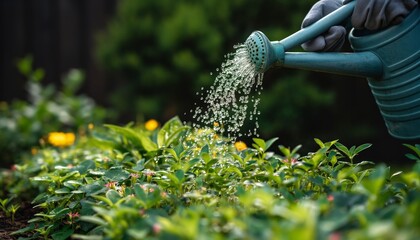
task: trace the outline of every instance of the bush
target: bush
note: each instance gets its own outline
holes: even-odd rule
[[[407,156],[417,161],[410,172],[392,174],[388,166],[381,164],[372,167],[371,162],[356,162],[355,157],[362,151],[369,148],[370,144],[347,148],[336,140],[327,142],[315,139],[320,149],[303,155],[299,154],[300,146],[291,148],[279,145],[277,151],[272,151],[277,139],[263,140],[255,137],[250,148],[245,143],[235,144],[220,136],[210,129],[194,129],[184,125],[178,118],[174,118],[160,128],[148,129],[143,125],[130,125],[126,126],[106,125],[105,129],[95,129],[86,136],[79,138],[75,145],[64,148],[50,147],[43,149],[26,162],[16,167],[14,173],[16,182],[28,182],[28,176],[31,184],[13,184],[10,189],[15,193],[25,192],[24,187],[31,186],[38,194],[32,202],[39,211],[29,223],[28,227],[18,231],[14,234],[33,233],[32,239],[41,238],[66,239],[71,236],[75,239],[195,239],[203,238],[218,239],[325,239],[329,238],[360,239],[414,239],[419,235],[420,183],[420,146],[407,145],[415,152]]]
[[[105,119],[105,110],[95,105],[94,101],[90,98],[82,95],[76,95],[84,79],[84,74],[79,70],[73,69],[62,79],[62,88],[58,90],[52,85],[43,86],[41,83],[44,73],[42,69],[32,70],[32,57],[27,57],[18,62],[18,67],[21,73],[28,78],[27,85],[28,101],[20,100],[15,100],[10,103],[3,102],[0,106],[0,143],[1,161],[0,166],[8,166],[15,162],[19,162],[22,153],[28,152],[32,147],[34,152],[43,143],[50,132],[58,132],[62,131],[77,132],[81,132],[86,131],[88,124],[99,124]],[[111,111],[108,111],[108,116],[112,117]]]

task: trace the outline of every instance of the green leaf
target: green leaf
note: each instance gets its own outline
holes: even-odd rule
[[[32,70],[32,67],[33,57],[29,55],[25,57],[24,58],[19,60],[17,64],[17,66],[19,70],[19,72],[28,77]]]
[[[256,143],[257,147],[255,148],[259,149],[257,148],[261,148],[262,151],[265,151],[266,149],[266,144],[264,140],[259,138],[253,138],[253,141]]]
[[[337,148],[338,149],[342,152],[349,157],[350,157],[351,154],[350,153],[349,149],[345,146],[342,144],[338,142],[336,142],[335,145]]]
[[[211,160],[206,163],[206,168],[208,169],[214,165],[214,164],[218,162],[218,159],[213,159]]]
[[[130,142],[136,146],[143,148],[147,152],[151,151],[155,151],[158,149],[156,143],[153,142],[144,132],[139,130],[137,131],[129,127],[122,127],[114,125],[106,124],[104,126],[111,129],[112,130],[118,134],[119,134],[125,138]]]
[[[184,127],[182,122],[181,121],[178,117],[173,117],[173,118],[166,122],[159,131],[158,133],[157,140],[159,148],[163,147],[167,147],[171,145],[177,138],[181,132],[187,129],[188,129],[188,127]]]
[[[268,150],[273,143],[278,140],[278,137],[274,138],[273,138],[265,142],[265,146],[266,144],[264,151]]]
[[[147,197],[146,193],[144,191],[140,185],[141,184],[136,183],[138,184],[135,184],[134,188],[134,192],[137,198],[142,199],[146,199]]]
[[[209,153],[210,152],[210,148],[207,144],[203,147],[202,148],[200,152],[201,154],[204,153]]]
[[[291,156],[290,148],[288,148],[282,145],[279,145],[279,149],[283,154],[286,158],[292,157]]]
[[[89,171],[87,170],[92,170],[96,168],[95,162],[92,160],[86,160],[80,163],[72,169],[76,171],[77,171],[81,174],[85,174]]]
[[[105,177],[113,181],[117,181],[120,182],[128,179],[130,175],[130,173],[129,172],[125,170],[120,167],[114,167],[105,172],[104,178]]]
[[[108,223],[101,218],[96,216],[81,216],[80,219],[82,221],[92,223],[96,225],[104,226]]]
[[[359,153],[364,150],[365,150],[373,145],[369,143],[365,143],[367,144],[363,144],[358,147],[354,150],[354,155],[358,154]]]
[[[413,151],[420,157],[420,144],[415,144],[414,146],[409,144],[402,144],[406,147],[407,147]]]
[[[55,189],[55,194],[69,194],[71,192],[70,189],[66,188],[61,188],[56,190]]]
[[[180,184],[179,178],[175,175],[171,173],[167,172],[164,174],[172,181],[175,186],[179,186]]]
[[[116,203],[121,199],[121,197],[118,192],[112,189],[111,189],[106,192],[106,197],[115,204]]]
[[[243,176],[241,171],[236,167],[232,167],[234,166],[230,167],[224,170],[224,172],[229,173],[234,173],[238,175],[239,179],[243,177],[241,176]]]
[[[185,175],[183,170],[179,169],[175,171],[175,174],[179,181],[182,182],[184,179],[184,175]]]
[[[78,234],[74,234],[70,237],[72,237],[72,239],[89,240],[102,240],[104,239],[103,236],[99,235],[84,235]]]
[[[188,172],[190,168],[197,164],[197,163],[201,161],[200,160],[199,158],[195,158],[189,161],[184,165],[183,170],[184,172]]]
[[[297,154],[297,152],[301,149],[302,145],[298,145],[292,150],[291,154],[292,156]]]
[[[93,195],[92,197],[107,204],[108,206],[112,206],[114,205],[112,201],[106,197],[99,195]]]
[[[362,181],[362,185],[373,195],[378,195],[384,183],[389,172],[389,169],[385,166],[381,164],[376,167],[369,176],[370,177],[366,178]]]
[[[133,170],[137,171],[141,171],[145,168],[144,164],[145,166],[145,159],[142,159],[137,162],[135,167],[133,167]]]
[[[105,191],[106,188],[98,183],[99,182],[96,182],[92,184],[88,184],[80,187],[78,190],[85,192],[87,196],[96,195],[101,193]]]
[[[144,229],[129,229],[128,231],[127,229],[127,234],[134,239],[146,239],[149,231]]]
[[[405,155],[408,159],[416,161],[420,161],[420,158],[410,153]]]
[[[210,162],[212,158],[211,157],[209,153],[205,152],[203,152],[202,154],[201,152],[201,157],[206,164]]]
[[[314,140],[319,146],[321,148],[325,147],[325,145],[320,139],[316,138],[314,138]]]
[[[16,231],[11,233],[11,235],[15,235],[22,234],[33,231],[35,228],[35,224],[33,223],[29,224],[27,227],[23,228],[22,228]]]
[[[62,229],[55,231],[51,236],[53,240],[65,240],[69,238],[74,232],[74,230],[67,226]]]
[[[42,69],[37,69],[33,72],[32,76],[34,80],[34,81],[38,82],[42,80],[44,78],[45,74],[44,70]]]

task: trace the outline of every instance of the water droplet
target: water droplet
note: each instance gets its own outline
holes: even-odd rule
[[[243,43],[234,46],[235,52],[226,54],[224,63],[221,64],[221,68],[215,69],[218,72],[213,84],[206,92],[206,96],[202,93],[200,100],[204,107],[198,107],[196,103],[193,117],[198,122],[192,125],[201,128],[208,126],[213,127],[214,122],[223,123],[214,130],[220,133],[227,133],[224,136],[235,138],[240,135],[242,137],[241,129],[245,122],[249,120],[252,121],[257,119],[257,109],[260,99],[250,95],[258,92],[259,96],[262,92],[257,89],[262,88],[262,83],[263,75],[255,72],[255,68],[249,56],[248,51]],[[253,106],[248,106],[251,100]],[[247,134],[249,134],[253,135],[251,131]],[[210,75],[214,75],[211,71]],[[257,122],[254,126],[258,126]],[[201,88],[202,91],[205,89]]]

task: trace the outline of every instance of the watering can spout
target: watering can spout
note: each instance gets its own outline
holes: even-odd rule
[[[374,53],[370,52],[348,53],[321,53],[299,52],[285,52],[285,47],[282,41],[276,41],[270,42],[263,32],[257,31],[252,33],[245,43],[252,62],[255,66],[257,72],[264,72],[273,67],[282,67],[306,70],[361,77],[368,77],[377,78],[382,75],[382,62]]]
[[[366,35],[365,33],[354,29],[349,33],[349,39],[354,52],[350,53],[321,53],[299,52],[287,52],[292,48],[312,39],[328,30],[331,26],[338,25],[351,15],[356,1],[352,1],[326,16],[317,22],[299,31],[280,41],[271,41],[260,31],[253,32],[248,38],[245,43],[249,58],[254,65],[257,72],[262,73],[275,66],[308,70],[362,77],[366,77],[374,97],[390,134],[398,139],[420,139],[420,50],[417,43],[420,38],[420,7],[415,7],[402,23],[377,32]]]
[[[278,64],[284,67],[290,68],[324,72],[329,73],[359,77],[380,78],[382,75],[383,69],[381,60],[372,52],[362,52],[358,53],[285,53],[283,62]]]

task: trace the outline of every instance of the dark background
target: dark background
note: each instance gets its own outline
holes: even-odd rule
[[[282,38],[297,30],[303,17],[314,1],[265,1],[261,4],[250,1],[233,1],[229,4],[216,1],[179,1],[185,7],[179,7],[175,1],[143,1],[144,5],[132,3],[118,10],[119,4],[127,1],[105,0],[0,0],[0,101],[11,101],[15,99],[25,99],[25,79],[15,67],[18,60],[29,54],[33,56],[35,67],[44,69],[46,73],[44,83],[60,84],[61,77],[72,68],[80,68],[87,74],[81,92],[93,98],[100,105],[120,112],[118,123],[124,123],[134,120],[141,114],[144,118],[155,118],[162,122],[177,114],[189,122],[192,118],[183,114],[193,107],[195,92],[202,86],[209,86],[212,80],[209,74],[223,62],[223,55],[232,51],[233,45],[244,40],[254,29],[261,29],[274,39]],[[319,138],[325,141],[339,139],[346,146],[372,143],[373,147],[361,154],[365,160],[402,165],[410,161],[403,156],[409,150],[402,146],[403,141],[392,138],[388,133],[366,81],[363,79],[285,69],[271,69],[265,75],[261,109],[261,138],[280,137],[278,143],[291,147],[302,143],[307,151],[316,149],[313,138]],[[192,32],[182,33],[182,27],[173,33],[161,33],[156,29],[172,29],[170,24],[172,12],[178,12],[173,21],[182,18],[183,8],[189,17],[187,21],[195,21],[191,14],[197,12],[197,16],[208,14],[200,31],[191,26]],[[168,61],[173,56],[188,56],[190,47],[199,56],[194,67],[179,67]],[[139,33],[134,32],[126,41],[116,41],[121,34],[116,29],[123,31],[135,18],[129,14],[138,15]],[[124,63],[114,64],[109,60],[124,59],[127,51],[144,57],[135,59],[133,66]],[[166,82],[156,83],[156,77],[149,79],[145,72],[156,67],[162,69],[162,79],[171,79]],[[152,16],[152,29],[149,35],[140,30],[148,14]],[[171,39],[176,32],[181,32],[182,41],[165,45],[164,39]],[[201,51],[199,43],[207,43],[213,35],[216,48],[206,47],[207,51]],[[149,48],[155,50],[149,55],[145,54]],[[133,13],[128,10],[137,8],[141,9]],[[134,100],[138,97],[143,99],[138,103]],[[190,12],[187,6],[193,6]],[[205,11],[199,11],[201,6]],[[162,34],[169,34],[161,38]]]

